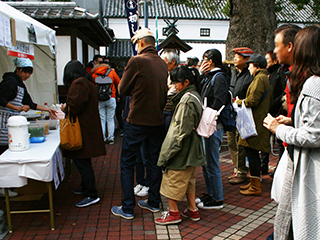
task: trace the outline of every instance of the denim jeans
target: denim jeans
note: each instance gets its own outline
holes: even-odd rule
[[[135,166],[136,178],[136,182],[141,185],[144,186],[149,187],[150,183],[150,178],[153,178],[147,172],[147,175],[145,170],[146,168],[145,166],[147,161],[146,156],[146,147],[144,142],[143,142],[139,152],[138,153]]]
[[[99,101],[99,110],[103,133],[104,141],[109,140],[114,140],[115,123],[114,119],[116,106],[116,99],[113,97],[106,101]],[[106,138],[106,124],[107,122],[108,134],[108,138]]]
[[[211,195],[214,200],[219,201],[223,201],[223,190],[221,173],[219,163],[220,148],[223,136],[224,130],[222,129],[218,129],[208,138],[203,138],[204,151],[206,160],[206,164],[203,168],[203,172],[207,190],[207,193]]]
[[[150,206],[158,208],[161,201],[160,192],[159,194],[162,177],[162,173],[161,168],[157,166],[157,163],[162,143],[164,139],[164,126],[144,126],[131,124],[125,121],[124,124],[124,134],[122,143],[121,162],[121,182],[123,194],[122,208],[125,213],[132,213],[135,206],[134,185],[134,170],[138,153],[141,149],[141,146],[144,141],[146,148],[146,161],[145,163],[147,174],[151,176],[150,181],[148,203]]]

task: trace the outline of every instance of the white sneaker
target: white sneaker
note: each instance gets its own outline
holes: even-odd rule
[[[143,186],[144,187],[140,190],[142,191],[139,191],[136,195],[140,197],[144,197],[149,195],[148,194],[149,187]]]
[[[139,184],[135,186],[134,189],[134,194],[137,195],[137,193],[141,191],[144,186]]]
[[[16,192],[10,190],[10,189],[8,190],[9,196],[10,197],[15,197],[19,194]],[[5,197],[5,189],[4,188],[0,188],[0,197]]]

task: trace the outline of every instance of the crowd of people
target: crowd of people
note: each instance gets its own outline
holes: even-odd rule
[[[317,182],[320,140],[320,26],[314,25],[302,29],[295,25],[285,24],[275,30],[275,49],[266,52],[264,56],[254,52],[251,48],[241,46],[234,48],[234,69],[230,72],[223,63],[221,51],[214,49],[204,51],[201,62],[197,57],[190,57],[185,65],[180,65],[179,51],[166,49],[159,55],[155,47],[155,38],[152,32],[146,28],[139,29],[131,40],[136,44],[138,55],[131,57],[123,72],[100,55],[96,55],[86,69],[77,61],[71,61],[65,66],[63,81],[69,88],[66,104],[62,107],[65,112],[79,117],[84,146],[78,151],[64,151],[65,155],[73,159],[82,179],[80,188],[74,190],[74,194],[84,194],[85,198],[75,206],[80,207],[87,207],[100,201],[95,185],[95,178],[91,163],[91,157],[106,155],[104,143],[114,144],[115,120],[116,114],[122,134],[121,167],[121,184],[123,196],[121,204],[111,208],[112,214],[127,219],[133,219],[136,202],[135,195],[148,198],[138,201],[138,206],[153,212],[160,212],[161,194],[168,199],[169,207],[155,223],[162,225],[181,223],[181,216],[196,221],[200,220],[199,209],[223,209],[223,188],[219,160],[220,149],[224,133],[227,134],[229,151],[235,169],[228,178],[230,184],[245,184],[240,187],[240,193],[245,196],[261,196],[262,174],[267,174],[269,169],[270,135],[275,136],[279,147],[279,159],[288,150],[290,160],[285,172],[286,176],[274,224],[274,239],[317,239],[320,235],[320,228],[317,223],[320,218],[319,186]],[[29,79],[33,69],[32,61],[16,59],[16,70],[12,73],[6,73],[0,85],[0,112],[2,116],[0,141],[1,151],[6,149],[6,121],[9,117],[29,108],[49,111],[51,115],[56,115],[53,110],[33,103],[22,81]],[[218,111],[230,103],[230,91],[235,105],[251,108],[257,134],[243,139],[237,129],[226,131],[222,118],[218,117],[215,132],[208,138],[200,137],[195,130],[200,122],[204,105]],[[206,186],[206,192],[196,197],[196,168],[201,166]],[[101,79],[109,79],[108,96],[102,96],[100,90]],[[187,198],[188,207],[180,212],[177,203]],[[249,168],[245,165],[248,159]]]

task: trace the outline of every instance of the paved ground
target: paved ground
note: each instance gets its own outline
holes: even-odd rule
[[[273,230],[273,219],[276,209],[276,205],[270,198],[271,178],[267,175],[263,176],[262,186],[263,194],[259,197],[242,196],[239,192],[239,185],[230,185],[227,180],[233,169],[230,157],[226,148],[222,148],[220,161],[224,190],[224,207],[220,210],[200,210],[201,221],[195,222],[184,219],[179,225],[163,226],[156,226],[153,219],[159,217],[161,213],[153,214],[136,206],[135,211],[135,218],[131,220],[125,220],[111,215],[110,208],[121,203],[120,168],[119,164],[121,145],[121,138],[117,136],[115,145],[106,145],[107,155],[92,160],[96,177],[98,193],[102,199],[100,203],[86,208],[77,208],[74,204],[82,199],[82,196],[74,195],[72,190],[79,187],[80,177],[73,164],[69,181],[63,181],[54,193],[55,224],[56,230],[50,230],[49,214],[45,213],[12,215],[13,234],[7,234],[4,239],[36,239],[145,239],[243,239],[265,239]],[[47,198],[45,195],[39,202],[13,202],[10,209],[17,210],[30,208],[47,208]],[[205,193],[205,184],[202,174],[203,169],[199,168],[197,174],[197,194]],[[270,156],[270,165],[275,167],[277,157]],[[179,207],[181,211],[187,206],[187,202],[180,202]],[[0,199],[0,209],[5,210],[4,199]],[[167,209],[167,203],[163,197],[163,209]]]

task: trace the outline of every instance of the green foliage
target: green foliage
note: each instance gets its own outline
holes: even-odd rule
[[[51,2],[71,2],[71,0],[48,0]]]
[[[222,13],[227,16],[230,17],[230,6],[231,8],[230,4],[230,0],[227,0],[226,4],[225,5],[222,10]]]

